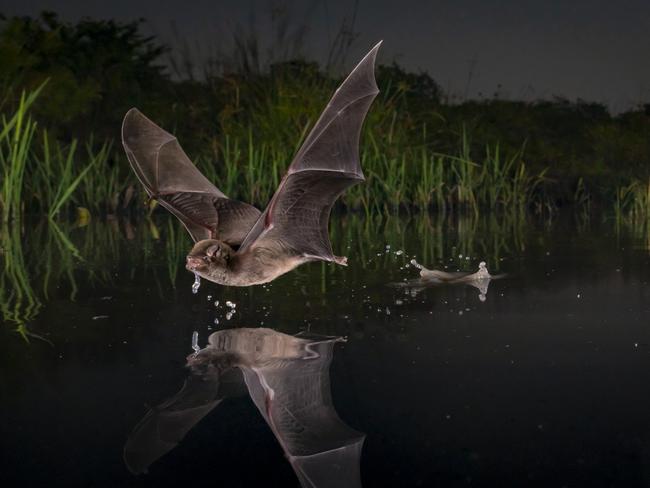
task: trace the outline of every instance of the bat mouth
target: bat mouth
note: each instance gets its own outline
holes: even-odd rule
[[[190,271],[201,271],[207,268],[207,264],[203,257],[197,256],[188,255],[186,258],[186,269]]]

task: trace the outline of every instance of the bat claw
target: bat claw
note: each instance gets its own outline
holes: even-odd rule
[[[334,256],[334,259],[333,259],[335,263],[343,266],[347,266],[348,260],[346,256]]]

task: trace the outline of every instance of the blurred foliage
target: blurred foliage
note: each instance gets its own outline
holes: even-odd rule
[[[91,131],[115,137],[123,112],[134,104],[141,103],[146,106],[152,92],[161,97],[170,87],[162,65],[156,63],[168,49],[156,43],[153,38],[143,36],[140,32],[141,21],[125,23],[84,19],[75,24],[60,21],[55,13],[45,12],[37,19],[25,17],[2,18],[0,24],[0,83],[3,105],[15,103],[23,90],[31,91],[41,85],[46,79],[50,80],[41,97],[35,116],[62,137],[84,137]]]

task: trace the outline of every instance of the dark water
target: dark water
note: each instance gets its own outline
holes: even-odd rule
[[[172,219],[130,224],[123,222],[54,228],[41,222],[3,231],[0,297],[4,323],[0,330],[2,375],[0,483],[4,486],[299,486],[298,476],[322,486],[360,486],[398,486],[626,486],[650,486],[650,254],[646,229],[599,219],[558,218],[552,222],[524,222],[497,216],[482,220],[441,220],[419,216],[412,219],[367,220],[357,217],[337,217],[331,225],[335,252],[349,256],[349,268],[317,264],[306,265],[267,286],[232,290],[204,282],[196,296],[191,291],[193,276],[181,269],[187,240]],[[450,285],[418,289],[388,286],[418,276],[408,262],[414,255],[424,266],[475,271],[482,260],[492,273],[509,273],[507,278],[491,282],[484,302],[474,286]],[[213,347],[201,351],[192,371],[185,367],[195,330],[202,349],[215,331]],[[122,456],[131,435],[130,467],[137,471],[151,463],[147,474],[131,475]],[[229,329],[263,327],[273,330],[233,332]],[[226,300],[237,305],[228,321]],[[345,337],[345,343],[321,337]]]

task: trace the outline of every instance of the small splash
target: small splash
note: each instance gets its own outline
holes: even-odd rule
[[[200,347],[198,345],[198,332],[194,331],[192,335],[192,339],[191,346],[193,350],[195,355],[200,351]]]
[[[195,280],[192,286],[192,292],[193,294],[197,294],[201,284],[200,276],[197,274],[195,274]]]
[[[411,259],[410,264],[413,266],[418,269],[423,269],[423,266],[416,261],[415,259]]]
[[[487,269],[486,264],[483,260],[479,264],[479,269],[476,274],[476,279],[488,279],[491,277]]]

